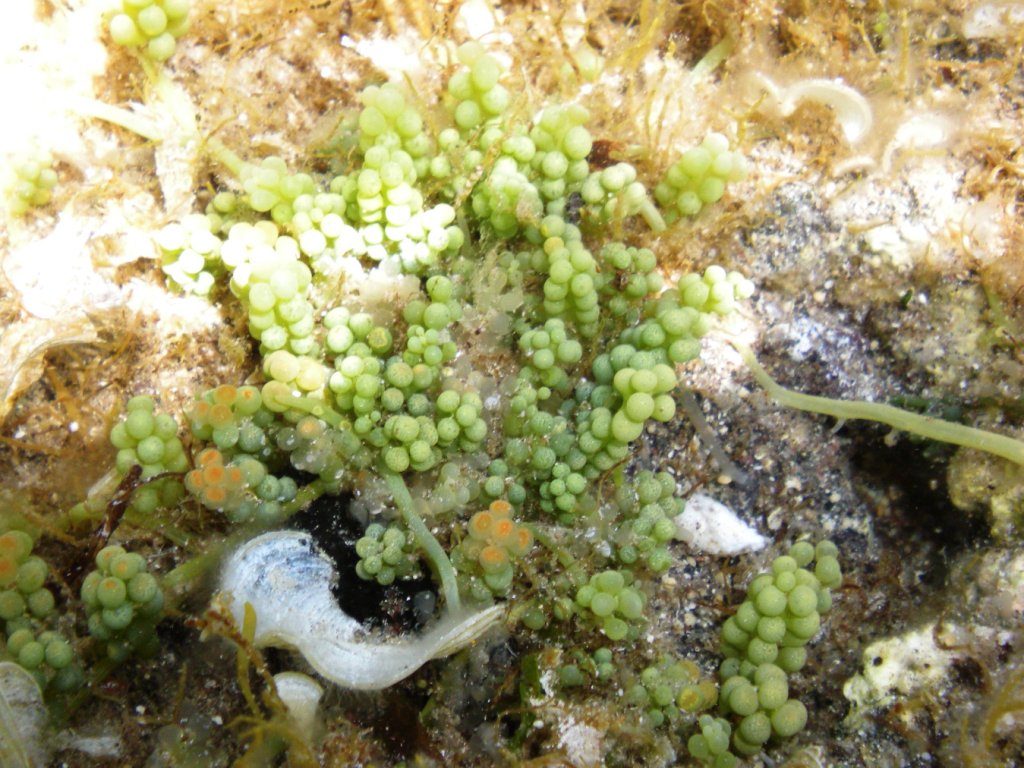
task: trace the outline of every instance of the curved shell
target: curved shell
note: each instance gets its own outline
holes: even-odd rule
[[[246,603],[251,604],[256,613],[255,645],[292,648],[300,652],[319,674],[343,687],[366,690],[382,689],[405,678],[429,660],[447,656],[474,641],[500,620],[504,612],[502,605],[456,615],[447,613],[422,634],[393,639],[368,630],[340,609],[330,589],[338,578],[331,560],[317,549],[310,534],[299,531],[276,531],[260,535],[244,544],[230,558],[223,573],[221,601],[241,627]]]
[[[49,718],[38,683],[32,675],[19,665],[9,661],[0,662],[0,766],[7,768],[30,768],[48,763],[46,744],[42,736]]]

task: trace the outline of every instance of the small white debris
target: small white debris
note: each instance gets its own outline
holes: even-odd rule
[[[791,116],[802,101],[807,100],[823,104],[832,110],[848,143],[854,146],[868,135],[873,123],[873,113],[870,105],[860,92],[840,81],[820,78],[811,78],[798,81],[782,89],[763,74],[757,73],[753,76],[767,97],[761,105],[761,109],[773,112],[784,118]]]
[[[898,636],[882,639],[868,646],[863,655],[863,672],[848,679],[843,687],[844,696],[854,705],[847,722],[854,724],[860,722],[866,712],[876,708],[890,706],[901,696],[905,697],[917,695],[921,690],[932,689],[944,680],[956,656],[955,651],[938,647],[935,637],[935,623],[933,622]]]
[[[80,734],[70,730],[61,733],[56,742],[57,748],[74,750],[94,758],[119,758],[122,753],[122,743],[120,737],[112,734],[91,736]]]
[[[683,512],[674,518],[677,539],[685,542],[698,551],[709,554],[730,556],[745,552],[759,551],[767,545],[768,540],[744,522],[730,509],[723,504],[703,494],[694,494],[687,501]]]
[[[565,755],[570,764],[587,768],[594,768],[602,764],[601,757],[603,753],[602,745],[604,736],[602,732],[587,724],[578,722],[567,714],[559,729],[559,746],[565,751]]]
[[[992,39],[1011,38],[1018,33],[1020,24],[1024,24],[1024,10],[1019,3],[1008,0],[998,0],[994,2],[984,3],[976,6],[965,14],[962,21],[962,35],[968,39]]]

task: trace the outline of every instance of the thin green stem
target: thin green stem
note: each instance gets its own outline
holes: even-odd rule
[[[291,409],[301,411],[321,419],[335,428],[339,428],[344,421],[343,417],[332,409],[324,401],[312,396],[304,396],[297,394],[287,385],[281,382],[272,381],[265,384],[262,390],[264,401],[272,410],[282,410]]]
[[[204,552],[188,559],[173,569],[160,579],[161,584],[168,593],[188,594],[197,583],[205,577],[207,573],[219,563],[224,550],[229,544],[235,542],[235,536],[212,540]],[[178,601],[171,599],[172,604]]]
[[[128,507],[123,516],[122,520],[136,527],[156,532],[180,547],[189,548],[195,536],[188,533],[173,525],[165,519],[153,514],[147,514],[134,507]]]
[[[98,119],[121,127],[151,141],[159,141],[162,137],[162,133],[154,120],[142,114],[110,105],[95,99],[84,98],[73,101],[72,108],[79,114]]]
[[[842,420],[862,419],[886,424],[898,430],[909,432],[930,439],[983,451],[1005,458],[1017,464],[1024,465],[1024,442],[999,434],[903,410],[889,405],[862,401],[845,401],[800,393],[783,387],[776,382],[759,363],[750,348],[736,341],[732,341],[755,378],[773,399],[782,405],[800,410],[832,416]]]
[[[319,478],[298,489],[296,496],[292,500],[281,504],[281,509],[285,517],[289,517],[307,506],[324,494],[326,490],[324,483]]]
[[[665,231],[667,227],[666,223],[660,212],[650,199],[645,199],[638,211],[653,232],[658,233]]]
[[[454,569],[445,551],[426,525],[421,516],[416,512],[414,502],[402,477],[392,472],[387,471],[382,474],[387,482],[397,507],[417,542],[434,568],[440,581],[449,613],[455,613],[461,610],[461,603]]]
[[[723,63],[733,50],[734,46],[734,41],[731,35],[727,34],[723,39],[709,50],[699,62],[695,65],[691,71],[691,76],[695,79],[702,77],[711,72]]]
[[[545,531],[535,524],[525,523],[526,526],[536,540],[553,554],[554,554],[560,565],[567,571],[574,565],[576,561],[568,550],[556,543],[552,537]]]
[[[216,159],[230,171],[237,179],[241,179],[245,169],[251,165],[245,161],[225,145],[219,140],[211,136],[206,141],[206,146],[210,155]]]

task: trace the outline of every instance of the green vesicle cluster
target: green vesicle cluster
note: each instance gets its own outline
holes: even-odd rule
[[[397,579],[409,578],[420,573],[413,539],[409,532],[396,523],[385,526],[379,523],[373,523],[367,527],[362,537],[356,541],[355,550],[359,558],[356,567],[356,573],[362,579],[375,581],[382,586],[390,585]]]
[[[223,272],[220,259],[221,240],[214,235],[213,222],[207,215],[195,213],[184,217],[181,222],[170,223],[157,233],[156,241],[161,254],[161,265],[164,273],[173,285],[187,293],[206,296],[214,286],[216,278]]]
[[[272,246],[267,244],[250,249],[245,260],[232,271],[231,290],[240,299],[248,314],[250,334],[260,341],[261,352],[265,353],[285,349],[300,355],[315,353],[318,348],[313,337],[314,325],[313,307],[305,297],[313,276],[310,268],[301,259],[296,241],[288,237],[278,237]]]
[[[528,104],[513,96],[505,66],[479,43],[462,44],[440,108],[433,110],[402,82],[368,86],[332,140],[326,175],[297,172],[278,158],[226,162],[242,191],[217,193],[206,210],[159,234],[166,275],[181,289],[210,296],[225,281],[240,304],[262,361],[245,386],[219,386],[198,397],[188,413],[195,451],[184,483],[195,500],[235,522],[276,523],[315,495],[353,492],[372,522],[356,542],[358,577],[385,586],[420,574],[424,558],[440,581],[448,604],[524,600],[517,617],[539,639],[555,629],[616,645],[638,639],[648,598],[644,580],[669,569],[673,518],[682,508],[671,475],[639,472],[631,482],[609,474],[626,461],[649,425],[675,417],[676,365],[698,357],[701,337],[753,290],[739,274],[714,267],[667,285],[654,251],[608,236],[630,230],[624,220],[638,216],[654,232],[666,227],[634,165],[592,166],[588,110],[578,103]],[[564,687],[618,679],[650,722],[690,721],[715,701],[713,688],[690,663],[665,658],[639,674],[614,663],[610,647],[567,656],[558,673]],[[105,605],[89,621],[107,631]],[[416,501],[401,502],[403,483]]]
[[[34,676],[41,690],[62,693],[69,693],[80,689],[86,680],[73,647],[63,635],[53,630],[36,631],[32,628],[24,626],[7,633],[6,653]]]
[[[8,623],[8,635],[11,622],[16,622],[27,616],[44,619],[53,613],[55,603],[53,594],[44,586],[49,574],[49,568],[42,559],[31,554],[34,543],[28,534],[17,530],[5,532],[0,538],[0,600],[0,618]]]
[[[512,585],[514,576],[513,562],[527,555],[533,545],[533,537],[528,528],[512,519],[513,506],[506,501],[499,499],[491,502],[487,510],[478,511],[470,519],[467,526],[468,536],[462,540],[452,553],[453,564],[462,577],[463,590],[478,599],[485,600],[489,598],[487,591],[497,596],[506,595]]]
[[[54,158],[50,152],[33,145],[29,147],[19,156],[12,158],[6,170],[3,187],[3,194],[8,214],[14,217],[24,216],[31,208],[44,206],[50,202],[53,191],[58,181],[57,173],[53,168]]]
[[[109,545],[100,550],[95,559],[97,568],[87,575],[81,587],[81,598],[86,610],[90,635],[105,645],[107,655],[113,662],[122,662],[133,654],[144,657],[153,656],[160,646],[155,629],[163,614],[164,596],[156,578],[148,572],[144,558],[136,553],[128,553],[121,546]]]
[[[293,204],[299,197],[317,191],[311,175],[304,173],[291,174],[284,160],[277,156],[270,156],[263,159],[257,164],[246,165],[241,174],[240,179],[244,192],[244,199],[253,210],[260,213],[269,213],[274,222],[285,226],[294,216]]]
[[[614,660],[614,654],[611,648],[601,647],[589,653],[579,648],[575,648],[563,655],[563,663],[557,669],[559,684],[564,688],[572,688],[581,686],[590,681],[600,684],[611,682],[615,677],[617,669]]]
[[[654,727],[677,722],[686,714],[690,715],[710,708],[717,701],[717,688],[712,680],[702,677],[700,668],[691,660],[666,657],[641,671],[638,679],[625,690],[624,701],[629,705],[643,709],[648,722]]]
[[[195,457],[195,468],[185,475],[185,486],[188,492],[206,508],[224,513],[231,522],[246,522],[253,520],[266,524],[278,522],[286,516],[282,505],[295,499],[297,492],[296,482],[287,475],[278,477],[268,471],[265,463],[249,455],[239,453],[226,462],[222,452],[215,448],[206,448]]]
[[[579,607],[586,610],[591,621],[599,626],[602,632],[612,641],[619,641],[634,638],[638,635],[638,624],[643,621],[646,596],[633,582],[633,576],[630,571],[607,570],[593,575],[588,582],[576,591],[575,602]]]
[[[32,553],[34,542],[30,535],[20,530],[9,530],[0,535],[0,618],[3,622],[6,655],[31,673],[42,689],[65,693],[75,690],[82,685],[84,677],[73,647],[63,635],[51,628],[57,616],[54,595],[45,585],[50,576],[50,568],[44,560]]]
[[[141,49],[146,57],[157,62],[162,62],[170,58],[175,51],[177,39],[188,30],[191,0],[121,0],[119,9],[109,18],[108,27],[111,38],[116,44]]]
[[[623,482],[617,490],[615,498],[618,514],[622,517],[613,540],[616,546],[616,555],[622,566],[633,567],[639,560],[653,573],[664,573],[673,561],[666,545],[673,539],[676,530],[674,518],[683,511],[684,504],[681,498],[677,497],[675,479],[666,472],[654,473],[643,471],[631,482]]]
[[[589,205],[594,217],[603,224],[620,222],[628,216],[641,215],[653,231],[665,230],[665,222],[651,200],[646,187],[638,181],[636,168],[628,163],[620,162],[600,170],[592,172],[584,182],[580,190],[583,201]]]
[[[153,397],[141,395],[129,399],[123,418],[111,430],[110,441],[117,450],[116,469],[122,478],[136,465],[141,467],[141,480],[148,480],[164,473],[182,474],[190,467],[180,438],[176,420],[168,414],[156,412]],[[173,506],[182,497],[182,484],[177,478],[169,477],[147,483],[134,491],[131,501],[133,507],[148,514],[157,508]]]
[[[566,395],[571,389],[571,380],[568,373],[583,357],[583,348],[579,340],[570,337],[570,332],[561,318],[551,318],[545,322],[543,326],[532,328],[524,325],[520,332],[518,344],[531,371],[528,375],[530,383],[539,385]]]
[[[709,133],[700,145],[683,153],[682,157],[670,166],[664,178],[655,188],[655,197],[666,212],[666,218],[670,223],[681,216],[696,216],[704,207],[720,200],[728,183],[743,180],[746,176],[746,163],[742,155],[734,150],[730,150],[728,139],[720,133]]]
[[[738,763],[738,758],[729,750],[732,728],[729,722],[723,718],[705,714],[698,719],[698,725],[699,731],[690,736],[687,743],[687,747],[690,754],[708,768],[734,768]]]
[[[719,701],[722,714],[732,716],[735,724],[731,745],[742,755],[756,754],[771,737],[786,738],[802,730],[807,720],[807,711],[800,701],[790,697],[789,676],[801,669],[806,662],[806,645],[821,628],[821,616],[831,608],[831,590],[839,586],[842,578],[835,545],[827,540],[814,546],[807,542],[794,543],[788,554],[774,559],[770,573],[760,574],[751,582],[746,599],[723,625],[721,632],[722,649],[727,658],[720,667],[721,686]]]
[[[316,475],[324,488],[329,491],[339,490],[351,484],[353,468],[370,459],[361,457],[365,453],[359,440],[351,431],[336,429],[326,422],[314,416],[305,416],[292,426],[283,426],[277,431],[275,439],[277,447],[285,453],[291,466],[300,471]],[[282,478],[282,484],[288,478]]]
[[[253,386],[236,387],[231,385],[222,385],[201,394],[187,414],[191,431],[194,437],[205,442],[212,442],[218,450],[232,454],[244,454],[265,460],[270,456],[267,429],[273,421],[273,414],[263,406],[260,390]]]
[[[450,79],[447,90],[452,102],[450,108],[456,125],[460,131],[467,133],[492,123],[508,109],[511,98],[506,88],[498,82],[504,70],[496,58],[486,52],[481,44],[471,41],[460,46],[456,52],[459,61],[465,66]]]

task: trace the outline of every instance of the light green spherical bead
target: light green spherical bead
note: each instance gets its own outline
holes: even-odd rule
[[[757,624],[756,631],[758,637],[765,642],[774,644],[780,642],[784,636],[786,631],[786,622],[781,616],[771,617],[765,616],[760,618]]]
[[[146,47],[146,56],[152,60],[160,62],[165,61],[173,55],[176,45],[174,36],[169,32],[166,31],[150,40]]]
[[[818,601],[818,593],[810,587],[805,585],[796,585],[789,593],[787,599],[787,605],[791,614],[796,617],[805,617],[812,613],[817,609]]]
[[[623,574],[618,571],[609,570],[601,573],[596,576],[594,583],[597,589],[603,592],[612,594],[616,594],[624,588],[625,584],[625,580]]]
[[[754,599],[754,604],[758,612],[764,616],[780,616],[785,610],[787,603],[787,596],[773,584],[769,584],[759,591]]]
[[[654,411],[654,399],[650,394],[643,392],[634,392],[626,401],[624,407],[624,411],[626,415],[632,422],[641,423],[651,417]]]
[[[415,465],[419,467],[425,464],[430,463],[433,456],[433,451],[429,443],[424,440],[415,440],[409,446],[408,451],[411,464]]]
[[[807,654],[806,648],[802,647],[780,647],[776,663],[779,667],[787,673],[792,674],[799,671],[806,664]]]
[[[99,604],[108,609],[115,608],[123,604],[127,596],[127,588],[122,580],[112,577],[105,577],[97,584],[96,591],[96,597]]]
[[[833,555],[819,556],[815,569],[815,575],[824,586],[830,588],[838,587],[842,581],[841,569],[837,559]]]
[[[45,661],[45,650],[42,644],[34,640],[25,644],[20,650],[17,656],[17,660],[20,665],[26,669],[31,670],[38,668]]]
[[[782,738],[792,737],[806,725],[807,713],[805,706],[797,699],[789,699],[770,716],[772,729],[776,735]]]
[[[145,38],[132,18],[128,14],[120,13],[112,17],[109,26],[111,38],[116,44],[124,46],[137,46],[145,43]]]
[[[643,424],[632,421],[624,411],[617,411],[612,419],[611,432],[613,438],[620,443],[629,443],[639,438],[643,431]]]
[[[48,665],[55,670],[60,670],[69,666],[73,660],[74,656],[73,650],[67,642],[58,638],[47,644],[45,648],[45,658]]]
[[[6,646],[8,653],[16,657],[24,646],[35,640],[32,630],[25,628],[21,628],[10,633]]]
[[[831,540],[824,540],[815,545],[815,557],[820,560],[825,557],[833,557],[837,558],[839,553],[838,548]]]
[[[135,607],[130,603],[126,602],[115,608],[103,608],[100,613],[104,626],[114,632],[120,632],[128,627],[135,616]]]
[[[6,621],[10,621],[19,617],[23,614],[26,608],[26,604],[24,599],[18,592],[11,590],[0,591],[0,618]]]
[[[723,642],[736,648],[741,649],[746,648],[750,641],[750,635],[742,629],[740,627],[735,617],[729,617],[723,624],[721,630],[721,638]]]
[[[578,160],[586,158],[589,154],[592,148],[592,139],[590,133],[582,126],[573,126],[565,135],[562,141],[562,148],[566,156],[571,160]]]
[[[741,604],[734,617],[737,625],[744,631],[751,634],[755,632],[761,616],[757,611],[753,603],[748,599]]]
[[[134,410],[130,410],[124,422],[126,432],[132,438],[137,441],[141,441],[152,434],[155,426],[153,414],[145,410],[139,409]]]
[[[804,541],[794,543],[788,553],[796,562],[798,566],[805,567],[814,559],[815,553],[815,548],[810,542]]]
[[[137,604],[143,604],[148,603],[155,598],[159,591],[159,586],[154,576],[145,572],[140,572],[133,575],[127,585],[127,594],[131,601]]]
[[[605,592],[597,592],[590,601],[590,610],[597,616],[603,618],[612,615],[616,607],[616,598],[612,595]]]
[[[160,5],[154,4],[140,10],[137,17],[137,24],[142,33],[151,38],[160,35],[166,30],[168,21],[167,15]]]
[[[537,349],[533,355],[532,360],[534,367],[541,371],[545,371],[553,367],[556,359],[554,352],[550,349]]]
[[[396,473],[401,473],[407,470],[410,464],[410,459],[409,452],[404,448],[397,446],[391,446],[384,453],[384,461],[389,470]]]
[[[165,453],[165,445],[163,440],[155,435],[152,435],[140,441],[136,449],[136,454],[140,463],[145,464],[158,464],[163,460]]]
[[[803,617],[792,617],[786,620],[786,624],[789,631],[798,638],[809,640],[819,631],[821,624],[820,616],[816,611]]]
[[[626,638],[629,633],[629,628],[626,622],[619,618],[612,616],[605,619],[602,628],[606,636],[611,640],[617,642]]]
[[[770,737],[772,733],[771,721],[765,712],[759,711],[745,717],[740,723],[737,729],[737,733],[743,740],[752,744],[759,745],[767,741]]]
[[[42,559],[32,556],[18,567],[16,582],[18,590],[23,594],[28,595],[40,589],[44,584],[49,572],[47,565]]]
[[[795,572],[791,571],[786,571],[775,575],[775,586],[781,591],[788,594],[797,584],[797,578]]]
[[[745,717],[750,715],[757,711],[759,705],[757,691],[749,682],[741,678],[741,682],[736,683],[728,693],[727,703],[730,710],[741,717]]]
[[[617,612],[626,619],[633,621],[639,620],[643,616],[644,600],[642,594],[631,588],[625,588],[616,596],[617,606]]]
[[[787,701],[789,692],[788,683],[784,675],[783,678],[767,680],[758,685],[758,696],[761,710],[773,711],[779,708]]]
[[[771,642],[767,642],[758,637],[754,637],[750,641],[746,649],[746,654],[749,661],[756,665],[775,662],[777,658],[779,649],[778,644]]]
[[[30,613],[37,618],[44,618],[52,614],[55,608],[55,600],[52,593],[44,587],[27,596],[26,605]]]
[[[820,614],[824,614],[831,610],[832,600],[831,590],[827,588],[823,588],[818,591],[818,597],[817,612]]]

